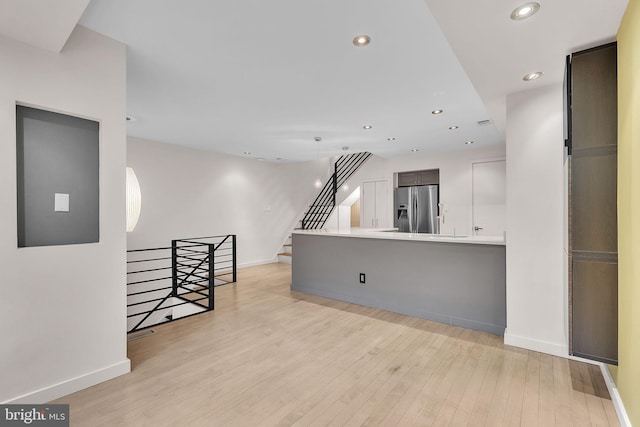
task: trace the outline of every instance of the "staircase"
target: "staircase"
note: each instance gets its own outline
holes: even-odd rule
[[[292,262],[292,239],[291,235],[289,235],[286,241],[282,246],[280,253],[278,253],[278,262],[283,263],[291,264]]]
[[[361,152],[341,156],[335,161],[333,173],[311,205],[308,208],[299,222],[301,226],[297,229],[309,230],[316,229],[322,229],[333,212],[336,205],[336,195],[338,191],[349,179],[372,155],[370,152]],[[290,234],[278,255],[278,261],[282,263],[291,263],[292,257],[292,242]]]
[[[323,228],[327,220],[332,213],[336,205],[336,195],[340,187],[345,184],[348,180],[364,163],[372,154],[368,152],[361,152],[340,156],[334,164],[334,172],[331,176],[305,214],[301,221],[301,228],[305,230],[312,229],[319,229]]]

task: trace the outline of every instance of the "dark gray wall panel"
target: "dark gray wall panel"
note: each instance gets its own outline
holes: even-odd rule
[[[573,265],[573,277],[574,281],[573,296],[574,308],[572,312],[574,328],[573,333],[573,343],[574,355],[604,362],[615,364],[618,358],[617,338],[618,334],[618,289],[617,285],[618,271],[618,262],[600,262],[596,260],[587,258],[583,260],[574,258]]]
[[[293,234],[292,289],[299,291],[477,330],[503,335],[506,324],[506,278],[505,247],[498,245],[482,245],[458,243],[427,242]],[[359,273],[366,273],[366,284],[359,284]]]
[[[570,257],[571,327],[571,351],[574,355],[617,365],[617,254],[618,250],[617,201],[617,45],[613,43],[572,55],[571,129],[573,146],[570,168]]]
[[[90,243],[99,241],[99,126],[97,122],[22,106],[17,106],[17,171],[18,193],[18,247]],[[69,212],[54,212],[54,193],[69,194]]]

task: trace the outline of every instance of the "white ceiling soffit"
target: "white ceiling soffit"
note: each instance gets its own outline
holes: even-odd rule
[[[275,161],[278,157],[292,161],[316,159],[315,136],[323,137],[319,148],[321,157],[343,154],[342,146],[349,146],[349,152],[366,150],[385,157],[412,155],[411,148],[422,152],[465,149],[464,141],[473,140],[476,146],[502,144],[503,140],[493,125],[479,126],[476,122],[488,119],[488,113],[423,0],[271,0],[162,1],[150,0],[92,0],[79,24],[127,44],[128,113],[137,120],[128,124],[128,135],[240,155]],[[365,47],[355,47],[351,41],[359,34],[369,34],[372,43]],[[445,110],[441,115],[430,114],[437,109]],[[461,127],[454,131],[447,129],[453,125]]]
[[[28,44],[35,47],[59,53],[62,49],[90,0],[0,0],[0,35],[9,38]]]
[[[515,21],[510,19],[511,11],[530,0],[488,1],[448,0],[425,0],[450,44],[486,106],[496,126],[504,135],[506,114],[506,95],[542,85],[558,84],[563,81],[565,60],[567,54],[613,41],[629,0],[537,0],[542,5],[536,14],[525,20]],[[526,82],[521,79],[524,75],[541,70],[545,75],[538,80]]]

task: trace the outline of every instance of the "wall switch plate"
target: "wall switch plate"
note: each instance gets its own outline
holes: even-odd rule
[[[54,211],[59,212],[69,212],[69,194],[61,193],[55,193],[54,200]]]
[[[360,273],[359,276],[359,280],[361,284],[367,283],[366,282],[366,277],[365,273]]]

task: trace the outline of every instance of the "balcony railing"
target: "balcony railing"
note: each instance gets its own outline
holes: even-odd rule
[[[236,282],[236,235],[225,235],[173,240],[171,246],[127,251],[127,316],[129,333],[155,325],[213,310],[215,305],[214,290],[216,286]]]

